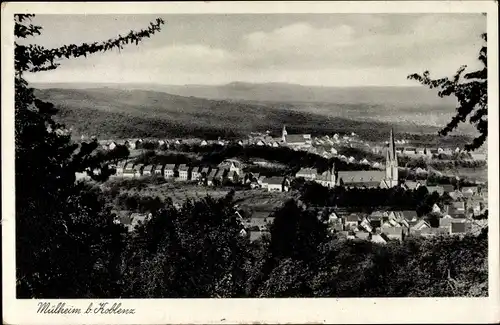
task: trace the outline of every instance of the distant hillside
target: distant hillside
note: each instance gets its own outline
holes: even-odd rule
[[[77,89],[100,88],[137,89],[144,90],[159,91],[182,96],[191,96],[210,99],[226,99],[252,101],[332,103],[339,104],[370,104],[416,106],[435,106],[447,109],[453,109],[455,102],[451,97],[443,99],[438,97],[435,90],[431,90],[421,86],[409,87],[348,87],[344,88],[334,87],[305,86],[301,85],[284,83],[267,83],[259,84],[240,82],[235,82],[224,85],[184,85],[180,86],[172,85],[142,84],[36,84],[36,88],[70,88]]]
[[[271,131],[279,135],[282,125],[286,124],[290,132],[309,132],[313,134],[356,132],[367,137],[385,139],[391,126],[395,127],[396,132],[436,132],[437,128],[415,124],[393,124],[375,121],[366,122],[339,116],[326,115],[319,112],[308,112],[293,104],[253,103],[255,104],[218,100],[210,100],[192,97],[186,97],[151,91],[103,88],[101,89],[44,89],[36,91],[37,96],[53,103],[60,109],[58,118],[68,126],[73,128],[75,134],[97,135],[102,138],[113,137],[175,137],[188,135],[215,138],[222,136],[228,137],[247,134],[252,131]],[[367,111],[362,106],[359,111]],[[339,104],[340,110],[344,106]]]

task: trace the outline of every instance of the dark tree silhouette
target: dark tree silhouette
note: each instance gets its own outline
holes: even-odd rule
[[[64,126],[54,121],[53,116],[57,111],[53,105],[36,98],[24,77],[24,73],[52,70],[58,67],[63,59],[78,57],[122,47],[127,44],[136,43],[160,30],[163,20],[159,19],[143,30],[98,43],[76,45],[72,44],[53,49],[48,49],[38,45],[19,44],[24,39],[41,34],[42,27],[31,24],[32,15],[15,15],[15,150],[16,224],[16,270],[18,298],[119,297],[120,283],[119,265],[122,248],[123,228],[113,223],[113,217],[102,201],[100,193],[91,191],[85,184],[75,182],[75,173],[85,171],[98,180],[104,180],[113,171],[95,153],[98,143],[94,141],[79,145],[71,142],[69,133]]]
[[[439,131],[439,135],[446,135],[458,127],[460,123],[466,122],[467,117],[469,117],[469,122],[477,128],[479,135],[473,141],[465,146],[465,150],[473,150],[478,148],[487,140],[487,126],[488,122],[487,117],[488,106],[487,99],[487,35],[485,33],[481,35],[484,43],[479,52],[478,60],[484,65],[482,69],[464,74],[466,67],[465,65],[460,67],[452,79],[447,78],[431,79],[429,71],[425,71],[422,75],[416,74],[409,75],[408,79],[416,80],[422,84],[428,86],[432,89],[436,88],[439,89],[438,95],[442,97],[454,95],[458,101],[457,113],[447,125],[443,129]]]

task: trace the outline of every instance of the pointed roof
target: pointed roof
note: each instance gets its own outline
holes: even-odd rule
[[[391,161],[395,161],[397,162],[396,148],[394,140],[394,135],[393,128],[391,128],[390,134],[389,145],[387,155],[388,160]]]

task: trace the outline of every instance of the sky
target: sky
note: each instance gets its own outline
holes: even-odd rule
[[[34,82],[150,83],[176,85],[191,84],[223,84],[236,81],[260,83],[283,82],[310,85],[347,87],[354,86],[416,86],[416,81],[407,80],[407,75],[429,70],[434,77],[451,76],[462,65],[467,64],[470,70],[478,67],[477,55],[482,42],[480,35],[486,31],[486,17],[480,14],[329,14],[219,14],[126,15],[37,15],[32,22],[43,27],[43,33],[30,41],[50,48],[63,45],[104,40],[145,27],[158,16],[166,20],[162,31],[136,46],[130,45],[121,51],[115,50],[86,57],[61,61],[61,66],[56,70],[28,75],[28,80]]]

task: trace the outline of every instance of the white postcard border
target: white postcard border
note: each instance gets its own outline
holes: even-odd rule
[[[389,2],[367,1],[350,2],[228,2],[168,3],[155,2],[97,3],[2,3],[2,188],[3,296],[4,324],[155,324],[159,323],[184,324],[286,323],[449,323],[500,322],[499,268],[498,172],[499,168],[498,153],[498,23],[497,4],[493,1],[393,1]],[[384,298],[350,298],[280,299],[133,299],[111,300],[15,300],[14,187],[14,144],[13,39],[13,13],[102,14],[237,13],[418,13],[433,12],[437,13],[486,12],[488,28],[488,51],[489,113],[488,157],[489,201],[489,286],[490,294],[488,298],[404,298],[400,299]],[[114,303],[121,303],[123,308],[133,308],[137,311],[132,315],[98,315],[94,314],[64,315],[36,314],[40,301],[65,303],[85,310],[90,303],[107,302],[109,307]]]

